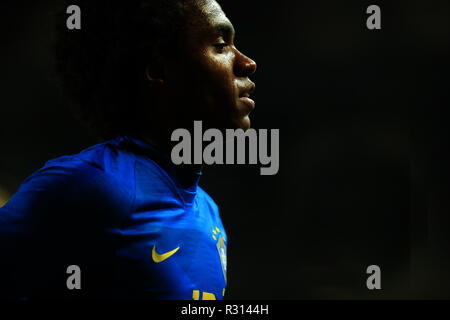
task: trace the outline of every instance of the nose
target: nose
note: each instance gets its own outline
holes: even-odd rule
[[[242,53],[236,49],[237,55],[236,54],[235,66],[234,71],[236,76],[241,77],[248,77],[256,72],[257,66],[256,62]]]

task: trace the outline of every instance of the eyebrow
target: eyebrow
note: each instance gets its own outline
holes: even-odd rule
[[[216,33],[222,36],[223,36],[224,39],[229,40],[233,39],[235,35],[235,31],[234,27],[231,23],[227,22],[221,22],[214,25],[213,24],[213,29],[215,32]]]

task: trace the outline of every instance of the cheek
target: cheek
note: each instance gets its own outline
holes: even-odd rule
[[[234,81],[233,71],[231,62],[227,59],[213,59],[210,64],[206,73],[208,76],[206,80],[206,86],[208,89],[208,95],[213,95],[217,99],[216,103],[223,104],[227,104],[236,99],[238,95],[236,91],[236,87]]]
[[[185,84],[190,91],[188,100],[192,101],[196,113],[207,114],[223,117],[227,117],[226,115],[232,113],[236,106],[236,101],[238,97],[238,93],[236,89],[234,73],[233,72],[232,55],[219,55],[214,52],[202,52],[190,61]]]

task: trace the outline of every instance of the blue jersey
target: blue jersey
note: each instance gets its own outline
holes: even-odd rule
[[[76,155],[66,156],[47,162],[45,166],[26,179],[18,191],[0,211],[1,280],[10,284],[5,294],[20,298],[46,297],[69,298],[97,297],[102,298],[199,299],[222,299],[225,291],[227,264],[227,237],[219,215],[218,207],[207,193],[198,186],[201,173],[192,173],[173,165],[170,158],[141,140],[127,136],[123,136],[94,146]],[[69,266],[76,266],[82,289],[70,288],[70,277],[74,274]]]

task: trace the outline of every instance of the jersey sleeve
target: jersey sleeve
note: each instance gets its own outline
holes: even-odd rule
[[[110,228],[120,228],[120,224],[127,216],[133,200],[132,187],[115,180],[113,176],[107,175],[96,167],[80,162],[76,163],[48,166],[38,171],[25,180],[18,191],[0,211],[0,297],[19,299],[33,296],[33,292],[39,292],[39,296],[60,297],[66,291],[67,268],[71,265],[78,265],[92,277],[97,277],[102,274],[101,268],[108,260],[108,248],[112,247],[105,235]],[[105,278],[109,276],[103,272]]]

